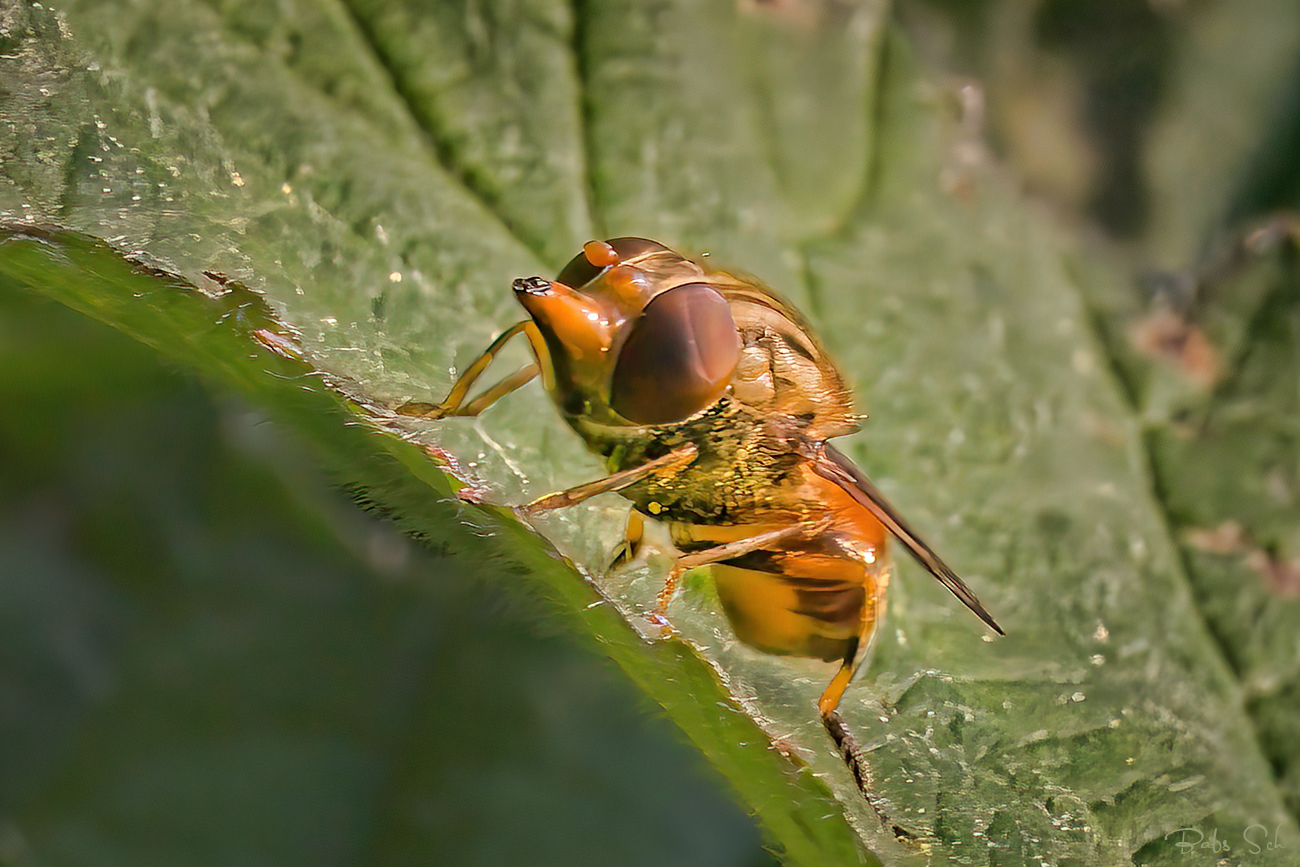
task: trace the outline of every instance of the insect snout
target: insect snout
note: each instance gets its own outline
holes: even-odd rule
[[[552,291],[551,282],[539,276],[515,279],[512,285],[515,294],[532,296],[548,294]]]

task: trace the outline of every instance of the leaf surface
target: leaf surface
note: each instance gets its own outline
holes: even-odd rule
[[[67,3],[67,38],[49,14],[29,8],[5,62],[8,133],[1,207],[9,221],[55,223],[61,231],[11,230],[0,250],[0,274],[116,326],[221,385],[240,389],[311,440],[326,464],[410,531],[447,543],[505,581],[526,581],[550,598],[575,632],[597,642],[727,776],[791,864],[851,863],[872,853],[886,863],[1212,864],[1177,846],[1188,827],[1240,841],[1252,825],[1268,826],[1294,852],[1300,840],[1243,706],[1242,686],[1209,632],[1153,490],[1139,422],[1096,339],[1062,240],[978,157],[949,92],[921,76],[881,4],[591,4],[464,4],[455,17],[397,4],[291,3],[289,7],[186,2],[125,7]],[[844,447],[979,593],[1010,634],[995,643],[916,568],[901,562],[874,659],[843,712],[865,747],[875,808],[863,801],[818,724],[813,703],[830,672],[817,663],[767,658],[735,644],[705,582],[690,588],[672,612],[686,642],[645,642],[633,627],[652,600],[663,565],[592,584],[617,534],[623,508],[612,498],[537,522],[546,542],[504,509],[463,505],[453,495],[470,477],[484,481],[490,502],[512,503],[599,474],[537,390],[524,390],[478,423],[414,424],[403,441],[383,409],[405,399],[438,399],[460,366],[519,315],[506,290],[512,277],[552,271],[587,233],[645,235],[758,275],[809,311],[865,397],[872,418]],[[294,335],[302,360],[260,348],[257,331]],[[430,459],[417,442],[455,455],[461,472]],[[377,423],[329,388],[317,373],[377,414]],[[1287,863],[1283,848],[1250,863]]]

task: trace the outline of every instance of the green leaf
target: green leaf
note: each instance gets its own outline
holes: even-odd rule
[[[994,139],[1033,189],[1050,191],[1053,206],[1077,221],[1086,209],[1111,234],[1143,238],[1120,247],[1096,237],[1086,240],[1088,252],[1074,263],[1108,353],[1141,420],[1156,495],[1174,533],[1202,615],[1245,690],[1246,706],[1293,815],[1300,815],[1294,719],[1300,718],[1300,677],[1293,637],[1300,622],[1297,576],[1295,395],[1293,350],[1295,217],[1290,214],[1300,203],[1300,178],[1294,155],[1300,143],[1300,80],[1294,60],[1300,43],[1300,19],[1293,4],[1266,0],[1242,17],[1230,4],[1171,5],[1046,3],[1033,7],[1012,2],[953,7],[928,18],[909,7],[921,44],[944,45],[945,62],[973,68],[985,84]],[[1117,267],[1137,278],[1116,280]]]
[[[1209,864],[1219,856],[1175,845],[1212,832],[1243,852],[1251,826],[1266,826],[1284,848],[1253,854],[1251,864],[1285,863],[1300,841],[1243,705],[1242,688],[1205,624],[1152,486],[1138,420],[1095,338],[1062,242],[973,152],[947,92],[921,75],[878,4],[590,4],[467,4],[432,14],[398,4],[303,2],[272,8],[248,4],[66,5],[68,37],[46,11],[20,7],[7,29],[3,211],[12,225],[0,250],[0,280],[33,288],[121,329],[221,386],[240,390],[308,439],[328,467],[411,532],[445,543],[503,585],[526,582],[549,599],[569,629],[602,647],[724,773],[789,863],[896,863]],[[516,394],[479,423],[412,425],[405,440],[384,407],[443,394],[452,364],[463,364],[518,315],[506,290],[512,277],[551,270],[589,233],[647,235],[757,274],[810,311],[870,405],[871,421],[845,447],[978,590],[1010,634],[995,643],[913,564],[901,562],[873,663],[843,704],[847,723],[864,745],[874,805],[863,800],[822,730],[812,704],[830,673],[820,663],[769,658],[737,645],[702,585],[672,609],[685,642],[645,642],[633,627],[657,590],[654,568],[614,581],[592,580],[617,535],[622,508],[612,499],[537,523],[549,544],[504,509],[459,503],[456,479],[417,444],[435,444],[488,485],[489,501],[507,504],[599,473],[535,390]],[[290,328],[304,358],[281,356],[256,344]],[[374,409],[368,417],[339,390]]]
[[[144,346],[60,305],[5,289],[0,297],[0,400],[22,410],[0,416],[0,545],[5,564],[0,591],[0,862],[147,865],[338,863],[680,863],[700,856],[713,863],[752,863],[760,843],[752,821],[719,792],[699,784],[697,753],[674,741],[669,722],[642,713],[629,684],[559,634],[542,637],[524,605],[502,605],[504,587],[467,574],[472,561],[406,541],[391,527],[356,510],[315,468],[303,444],[238,400],[213,401]]]

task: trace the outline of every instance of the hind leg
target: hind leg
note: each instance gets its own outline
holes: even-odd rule
[[[863,606],[861,623],[858,636],[851,641],[843,658],[841,666],[818,700],[818,710],[825,721],[835,712],[848,686],[868,654],[876,634],[876,626],[884,614],[885,600],[885,590],[888,580],[888,571],[868,579],[872,586]]]
[[[818,708],[821,716],[825,719],[836,710],[848,686],[862,661],[858,651],[861,645],[861,638],[855,638],[850,641],[849,649],[844,658],[840,668],[825,689],[818,702]]]

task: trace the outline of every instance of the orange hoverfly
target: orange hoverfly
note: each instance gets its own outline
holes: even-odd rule
[[[723,272],[710,271],[656,242],[635,237],[589,242],[553,281],[534,276],[516,280],[512,290],[530,317],[506,330],[467,368],[441,404],[405,403],[397,412],[428,418],[474,416],[539,374],[565,421],[605,460],[611,476],[533,501],[524,511],[537,512],[570,505],[615,490],[634,503],[611,569],[637,556],[646,517],[665,523],[680,553],[659,596],[657,621],[666,626],[665,612],[682,573],[709,563],[723,609],[740,641],[762,651],[842,663],[817,703],[824,720],[832,715],[862,659],[883,607],[890,570],[885,543],[890,533],[951,592],[1000,635],[1002,630],[964,582],[913,532],[864,474],[826,440],[858,429],[849,389],[805,320],[793,307],[764,287]],[[468,401],[470,389],[506,343],[522,332],[537,360]]]

